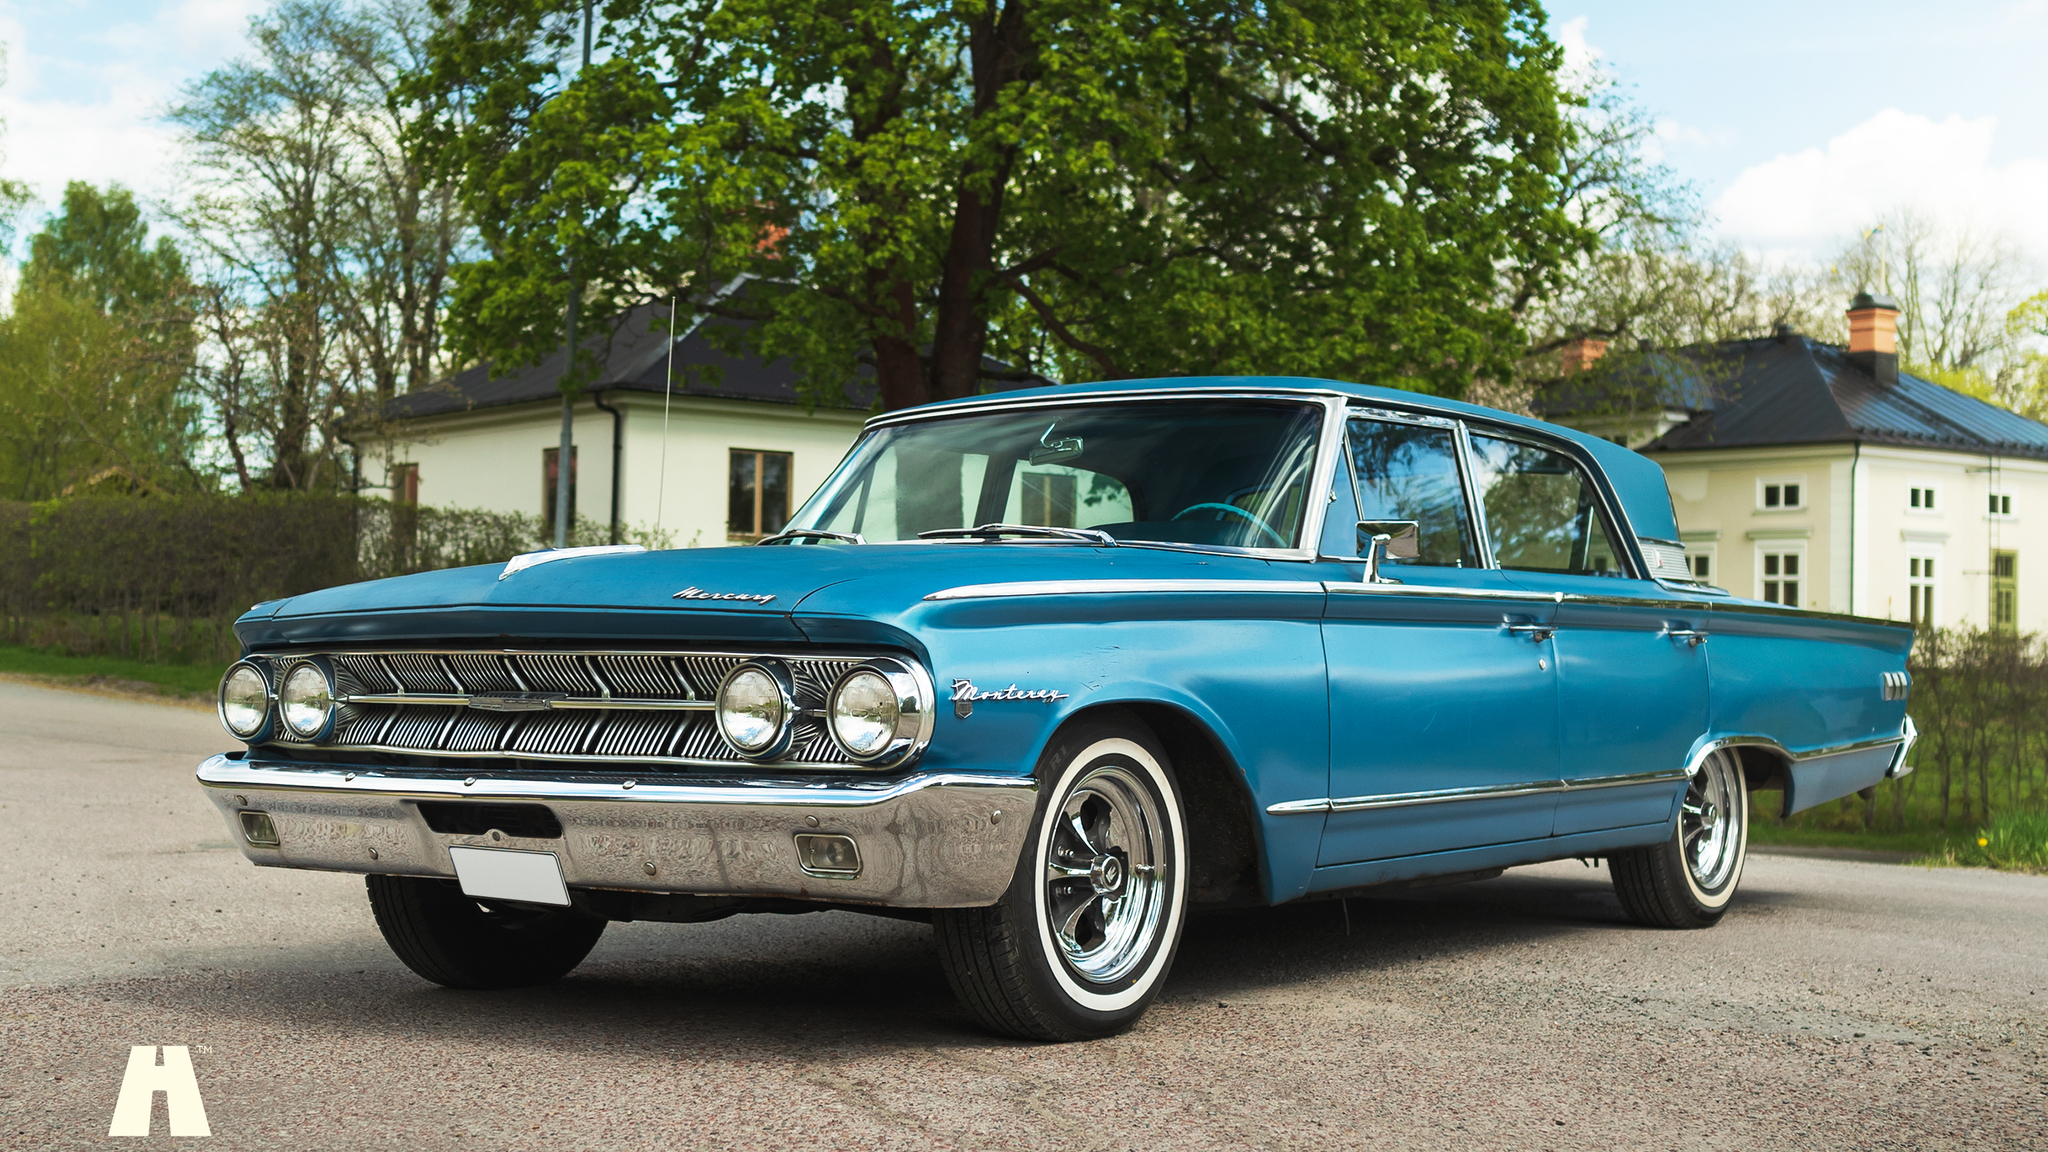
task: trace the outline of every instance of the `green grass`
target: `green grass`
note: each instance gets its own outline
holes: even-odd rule
[[[1750,840],[1754,844],[1838,848],[1921,854],[1940,852],[1948,843],[1948,837],[1937,831],[1871,833],[1814,829],[1766,822],[1759,819],[1751,823]]]
[[[216,688],[226,664],[156,664],[114,657],[64,655],[20,646],[0,645],[0,671],[53,679],[63,683],[78,684],[101,678],[108,680],[138,682],[154,685],[168,695],[210,697]]]
[[[2048,873],[2048,812],[2011,812],[1995,816],[1973,835],[1959,837],[1911,863],[1933,866],[1983,867],[2034,873]]]

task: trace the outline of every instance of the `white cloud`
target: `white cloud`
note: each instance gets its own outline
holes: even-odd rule
[[[1564,58],[1562,72],[1567,84],[1581,83],[1590,78],[1597,69],[1605,53],[1588,43],[1586,36],[1589,20],[1587,16],[1578,16],[1556,27],[1553,38],[1562,49]]]
[[[109,24],[82,10],[43,10],[30,15],[0,1],[0,34],[9,64],[5,85],[0,87],[1,174],[30,183],[45,208],[54,206],[69,180],[124,184],[147,200],[171,196],[177,187],[176,132],[161,119],[183,85],[224,61],[243,47],[248,18],[263,7],[263,0],[172,0],[136,19]]]
[[[1946,226],[2007,235],[2036,261],[2048,265],[2048,160],[2030,156],[1999,166],[1989,162],[1999,122],[1994,115],[1971,120],[1952,115],[1941,121],[1889,108],[1828,141],[1825,147],[1812,147],[1750,167],[1738,176],[1712,206],[1724,236],[1749,248],[1781,255],[1820,259],[1893,209],[1910,208]]]

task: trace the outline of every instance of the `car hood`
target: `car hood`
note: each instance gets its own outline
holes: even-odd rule
[[[237,634],[250,647],[415,639],[546,638],[799,641],[806,638],[797,618],[815,614],[896,619],[934,592],[965,585],[1059,579],[1263,578],[1275,567],[1263,559],[1142,548],[1006,541],[854,546],[737,547],[569,556],[506,574],[504,564],[453,569],[335,587],[257,606],[237,624]]]

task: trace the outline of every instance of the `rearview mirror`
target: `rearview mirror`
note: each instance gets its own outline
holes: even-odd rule
[[[1412,520],[1379,520],[1357,522],[1358,555],[1365,556],[1371,548],[1374,537],[1383,535],[1389,538],[1383,554],[1387,559],[1416,559],[1420,556],[1419,537],[1419,522]]]

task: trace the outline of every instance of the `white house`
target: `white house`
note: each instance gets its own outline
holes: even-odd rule
[[[1635,447],[1664,466],[1684,542],[1696,575],[1739,594],[1804,607],[1946,626],[1960,624],[2023,631],[2048,630],[2048,426],[1898,370],[1895,303],[1864,293],[1849,307],[1850,345],[1823,344],[1786,329],[1770,337],[1638,357],[1603,384],[1596,374],[1568,377],[1543,404],[1552,418]],[[1596,343],[1567,357],[1583,370],[1605,347]]]
[[[666,308],[652,306],[628,315],[613,333],[586,344],[604,356],[604,369],[573,403],[572,512],[620,532],[662,528],[678,547],[742,543],[777,531],[844,457],[870,413],[873,384],[862,378],[849,388],[859,406],[809,407],[798,397],[793,365],[725,354],[707,337],[720,320],[680,335],[674,350],[675,387],[664,396],[670,361]],[[388,487],[395,501],[536,515],[552,525],[562,402],[557,386],[565,357],[559,352],[535,367],[501,376],[476,367],[437,387],[398,397],[388,409],[398,431],[368,452],[365,484]]]

